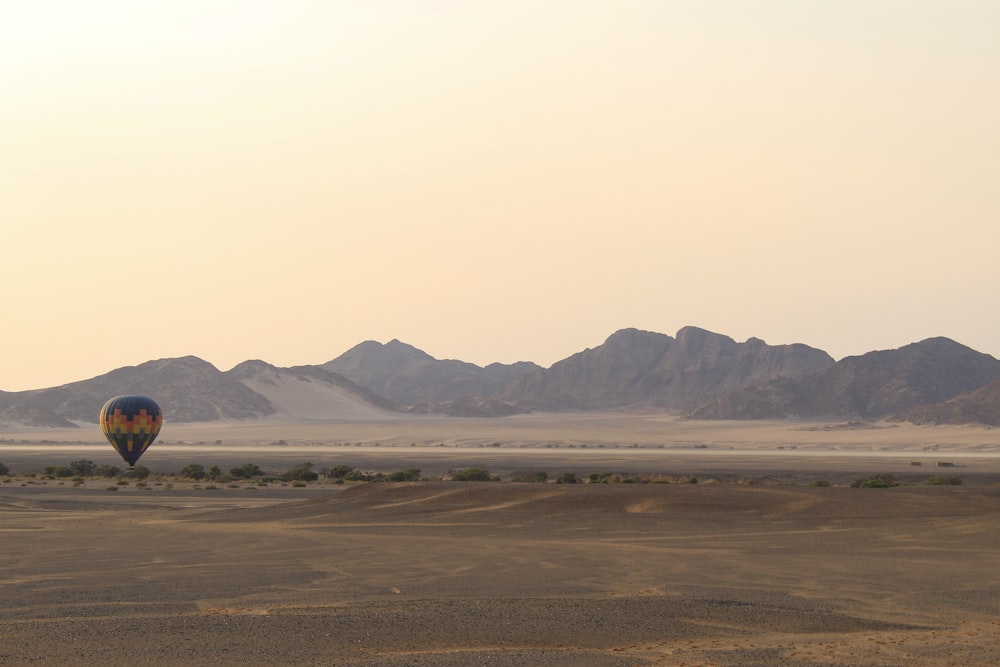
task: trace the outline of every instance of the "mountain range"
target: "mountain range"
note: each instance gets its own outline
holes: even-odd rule
[[[273,419],[312,420],[349,419],[397,419],[408,414],[439,414],[457,417],[499,417],[531,411],[619,411],[672,413],[695,419],[888,419],[922,424],[965,423],[1000,425],[1000,361],[946,338],[931,338],[896,349],[876,351],[835,361],[827,352],[802,344],[772,346],[755,337],[740,343],[727,336],[687,326],[673,336],[635,329],[621,329],[596,348],[583,350],[546,368],[530,362],[481,366],[461,361],[437,359],[406,343],[365,341],[324,364],[281,368],[259,360],[248,360],[225,372],[194,356],[156,360],[115,370],[94,378],[47,389],[0,393],[0,424],[41,427],[72,427],[95,422],[101,405],[112,395],[134,393],[152,396],[163,407],[166,419],[173,422]]]

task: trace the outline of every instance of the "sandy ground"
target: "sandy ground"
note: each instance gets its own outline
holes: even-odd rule
[[[683,443],[656,441],[671,422],[630,425],[635,431],[612,441],[613,423],[565,425],[565,440],[551,442],[558,429],[533,432],[522,423],[504,426],[526,434],[493,447],[489,435],[468,430],[424,441],[322,440],[308,427],[281,446],[268,446],[269,432],[241,439],[237,432],[201,428],[198,436],[233,448],[233,457],[256,451],[266,464],[284,465],[283,446],[367,456],[387,465],[439,455],[435,466],[460,467],[478,454],[510,467],[549,462],[556,466],[620,463],[654,471],[678,465],[701,475],[702,484],[550,484],[429,482],[295,488],[279,486],[203,489],[180,483],[108,491],[104,481],[82,485],[16,481],[0,483],[0,664],[125,665],[289,664],[388,665],[1000,665],[1000,500],[993,431],[897,429],[826,431],[822,425],[709,426]],[[884,466],[900,466],[914,484],[887,489],[812,486],[808,480],[821,476],[846,481]],[[78,457],[61,448],[95,445],[21,433],[2,437],[0,461],[22,448],[33,454],[45,443],[56,465]],[[921,482],[938,473],[963,477],[962,486],[931,486]],[[960,464],[943,472],[932,462],[947,455]],[[646,448],[621,447],[648,430]],[[182,449],[178,461],[200,446],[167,442]],[[355,436],[380,425],[347,425]]]
[[[905,486],[889,489],[821,488],[803,485],[667,484],[568,485],[503,483],[420,482],[319,488],[121,490],[3,485],[0,493],[0,664],[60,664],[641,665],[989,665],[1000,663],[1000,487]]]

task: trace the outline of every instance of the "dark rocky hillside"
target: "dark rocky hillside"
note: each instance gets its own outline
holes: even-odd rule
[[[110,397],[121,394],[140,394],[150,396],[163,408],[165,419],[178,422],[205,421],[224,419],[247,419],[271,414],[273,410],[267,400],[250,390],[237,380],[222,373],[212,365],[196,357],[189,356],[180,358],[161,359],[118,369],[94,378],[53,388],[8,394],[7,406],[0,405],[0,421],[36,426],[72,426],[73,421],[96,423],[100,408]]]
[[[456,360],[440,360],[408,344],[395,340],[385,344],[374,341],[363,342],[333,360],[322,364],[322,368],[338,373],[375,393],[403,406],[411,406],[421,403],[430,404],[447,402],[466,397],[484,397],[493,395],[520,377],[534,375],[542,370],[540,366],[529,362],[506,364],[493,363],[484,368],[473,364]]]
[[[965,393],[941,403],[916,407],[893,416],[892,421],[908,421],[918,425],[963,424],[980,424],[992,426],[1000,426],[1000,381],[996,381],[970,392]]]
[[[703,419],[827,418],[882,418],[926,404],[940,403],[1000,379],[1000,361],[946,338],[926,339],[897,349],[870,352],[864,355],[848,357],[825,369],[796,378],[785,378],[726,393],[689,412],[688,417]]]
[[[663,334],[633,329],[619,330],[598,347],[581,352],[555,364],[544,372],[525,376],[512,383],[496,397],[537,409],[560,410],[646,409],[675,410],[690,408],[712,399],[723,392],[781,377],[794,377],[832,365],[835,361],[823,351],[800,344],[771,346],[756,337],[739,344],[731,338],[694,327],[685,327],[678,332],[676,338]]]

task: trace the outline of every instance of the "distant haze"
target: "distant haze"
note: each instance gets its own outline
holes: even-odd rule
[[[403,340],[433,355],[481,364],[529,360],[547,366],[628,326],[668,333],[691,324],[743,340],[756,336],[772,344],[806,343],[839,358],[941,336],[1000,357],[997,287],[1000,283],[1000,123],[1000,4],[989,0],[906,2],[701,1],[377,2],[298,3],[281,0],[180,0],[168,3],[46,0],[7,7],[0,29],[0,391],[56,386],[152,359],[195,355],[225,370],[254,357],[281,366],[325,363],[363,340]]]

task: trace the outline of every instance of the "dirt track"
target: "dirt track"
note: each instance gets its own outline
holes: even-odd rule
[[[110,493],[96,489],[0,487],[0,664],[123,664],[633,665],[983,665],[1000,663],[1000,571],[996,566],[1000,535],[1000,487],[917,487],[877,489],[717,485],[584,485],[424,482],[351,486],[342,491],[218,489]]]

